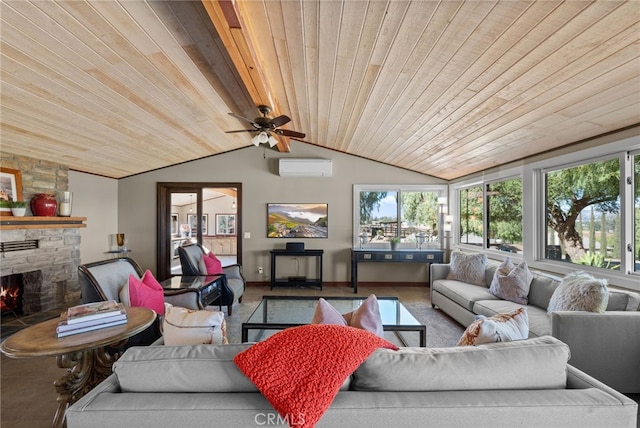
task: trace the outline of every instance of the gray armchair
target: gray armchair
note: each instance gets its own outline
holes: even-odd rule
[[[235,264],[223,267],[223,272],[224,278],[221,291],[221,297],[217,300],[213,302],[213,305],[227,306],[228,315],[232,316],[232,307],[235,302],[241,303],[246,286],[246,282],[242,274],[242,267],[238,264]],[[193,244],[178,248],[178,252],[182,269],[182,274],[186,276],[199,276],[206,275],[206,272],[201,272],[200,267],[200,261],[203,255],[209,252],[206,248],[199,244]]]

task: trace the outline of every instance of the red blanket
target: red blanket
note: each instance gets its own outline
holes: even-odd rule
[[[274,407],[285,421],[292,427],[310,428],[314,426],[331,404],[345,380],[374,350],[381,347],[398,350],[397,346],[367,331],[351,327],[332,325],[313,324],[286,329],[255,345],[235,357],[234,361],[240,369],[258,388]]]

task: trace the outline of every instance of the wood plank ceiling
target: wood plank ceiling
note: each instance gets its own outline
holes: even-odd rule
[[[248,146],[252,134],[224,133],[247,125],[227,114],[231,112],[252,118],[260,115],[254,105],[267,102],[274,108],[274,115],[287,114],[293,121],[283,127],[304,132],[309,143],[450,180],[640,122],[640,3],[611,1],[357,1],[261,0],[243,1],[39,1],[7,0],[0,2],[1,151],[67,164],[75,170],[117,178]],[[283,141],[279,149],[286,150],[289,142]]]

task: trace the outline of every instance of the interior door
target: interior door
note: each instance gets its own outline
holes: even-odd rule
[[[165,279],[182,273],[177,251],[177,247],[197,242],[203,245],[216,254],[223,261],[223,266],[237,263],[241,264],[242,253],[240,236],[241,222],[241,183],[157,183],[157,263],[156,270],[159,278]]]

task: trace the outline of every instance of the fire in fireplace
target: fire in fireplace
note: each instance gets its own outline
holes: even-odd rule
[[[22,304],[24,288],[21,274],[14,274],[1,277],[0,286],[0,314],[13,313],[17,315],[23,315],[23,309]]]

